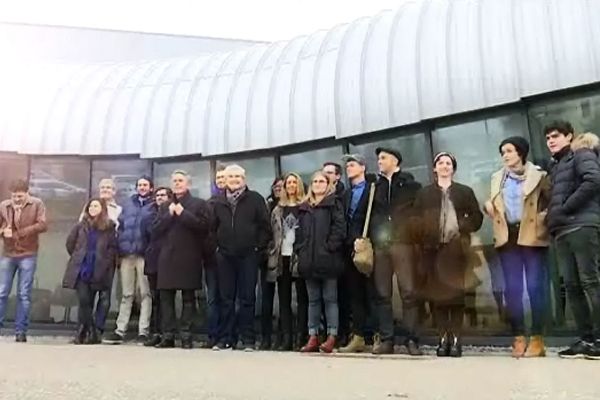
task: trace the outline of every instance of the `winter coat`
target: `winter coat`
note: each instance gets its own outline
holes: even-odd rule
[[[156,203],[152,203],[148,213],[143,216],[141,228],[142,228],[143,241],[145,245],[144,264],[144,275],[156,275],[158,271],[158,262],[162,245],[164,238],[160,237],[154,232],[153,227],[158,214],[158,207]]]
[[[479,230],[483,221],[483,216],[473,190],[469,187],[453,181],[449,189],[449,196],[456,213],[460,235],[446,244],[440,244],[440,220],[442,197],[442,189],[436,184],[429,185],[418,192],[414,205],[414,215],[411,219],[412,230],[414,237],[422,252],[420,273],[425,276],[425,291],[427,298],[438,301],[459,301],[465,290],[465,279],[467,270],[473,267],[475,256],[471,248],[471,234]]]
[[[347,221],[347,229],[346,244],[349,249],[353,249],[355,240],[358,238],[362,237],[368,207],[368,203],[371,185],[371,183],[376,182],[376,177],[372,175],[366,175],[366,185],[353,216],[350,218],[349,213],[352,197],[352,187],[348,188],[343,195],[343,200],[344,210]],[[370,225],[372,227],[372,220]]]
[[[211,214],[210,209],[206,201],[191,196],[189,192],[177,200],[185,209],[180,216],[169,214],[170,201],[160,206],[153,228],[153,234],[161,243],[158,265],[157,288],[169,290],[194,290],[202,288],[203,249],[210,226]]]
[[[211,197],[207,202],[210,210],[210,228],[207,233],[206,240],[202,243],[204,244],[203,248],[204,268],[217,268],[216,250],[217,250],[216,228],[216,224],[214,214],[214,205],[216,200],[218,196],[222,195],[222,192],[218,192]]]
[[[93,290],[101,291],[108,290],[112,287],[117,255],[117,242],[114,222],[110,221],[106,229],[98,232],[94,270],[93,277],[90,283]],[[88,241],[88,235],[90,228],[89,221],[85,220],[76,224],[72,229],[66,240],[66,248],[70,257],[67,265],[62,284],[64,288],[75,289],[77,283],[81,265],[87,253]]]
[[[522,246],[535,247],[547,247],[549,243],[549,234],[546,223],[547,209],[550,197],[550,182],[546,172],[529,162],[525,164],[526,172],[526,177],[523,183],[522,214],[517,244]],[[494,208],[493,221],[494,244],[496,248],[504,246],[509,241],[509,233],[502,190],[507,171],[503,168],[492,175],[490,200]]]
[[[399,171],[393,174],[391,181],[383,176],[379,175],[376,185],[370,230],[370,236],[376,247],[385,247],[389,245],[393,242],[408,244],[412,243],[409,226],[409,222],[410,218],[413,214],[412,206],[417,192],[421,188],[421,184],[415,181],[412,174]]]
[[[596,135],[590,134],[584,134],[577,138],[570,147],[564,149],[553,157],[554,163],[551,173],[552,190],[547,219],[550,232],[555,234],[568,229],[586,226],[600,227],[600,203],[599,199],[600,187],[600,165],[598,159],[597,149],[600,141]]]
[[[153,213],[154,205],[154,201],[152,197],[142,198],[140,203],[140,198],[138,194],[134,194],[129,200],[124,203],[119,219],[118,230],[118,234],[119,254],[123,256],[134,255],[144,256],[147,244],[144,240],[144,235],[142,231],[142,221]]]
[[[300,205],[300,219],[299,228],[296,233],[296,240],[294,246],[295,253],[298,254],[298,268],[300,276],[306,279],[336,279],[341,275],[344,269],[344,245],[346,234],[346,224],[343,205],[335,193],[324,198],[317,206],[313,207],[306,202]]]
[[[216,197],[214,204],[214,216],[217,245],[219,253],[226,255],[243,256],[252,252],[265,253],[271,237],[271,230],[267,204],[263,197],[255,191],[247,189],[240,195],[235,208],[230,204],[225,195]]]
[[[276,282],[278,277],[282,275],[283,271],[282,269],[283,263],[281,252],[282,244],[284,239],[283,224],[283,216],[284,208],[278,204],[273,210],[271,214],[271,221],[272,239],[268,247],[268,259],[266,273],[266,282]],[[292,264],[290,268],[293,277],[299,277],[298,268],[298,260],[296,256],[292,256]]]

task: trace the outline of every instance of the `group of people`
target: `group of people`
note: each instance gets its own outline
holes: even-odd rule
[[[471,247],[471,234],[480,229],[486,214],[492,221],[494,241],[506,283],[507,312],[514,338],[511,354],[516,358],[545,356],[544,332],[546,263],[547,248],[553,241],[580,338],[558,355],[568,358],[600,359],[600,187],[599,138],[590,133],[576,135],[570,123],[558,120],[543,130],[553,161],[550,173],[528,161],[529,143],[523,137],[510,137],[498,144],[504,167],[492,176],[489,200],[480,205],[472,189],[453,180],[460,162],[449,152],[439,152],[433,159],[433,184],[423,187],[411,174],[402,170],[402,154],[395,148],[377,147],[378,174],[368,174],[365,156],[356,153],[343,157],[349,188],[342,183],[342,165],[329,161],[305,183],[299,174],[291,172],[275,180],[268,200],[247,186],[245,169],[236,164],[218,169],[211,198],[206,201],[190,195],[190,178],[185,171],[174,171],[171,188],[154,188],[151,177],[143,176],[137,182],[137,193],[119,207],[114,200],[114,183],[102,180],[98,198],[90,199],[65,245],[70,256],[62,284],[77,291],[80,306],[75,343],[122,343],[128,327],[136,292],[141,296],[137,340],[147,346],[171,349],[179,338],[182,348],[193,348],[191,328],[195,310],[195,291],[206,288],[208,337],[207,348],[254,350],[257,342],[254,324],[257,282],[262,288],[261,336],[260,349],[309,352],[364,352],[371,342],[373,354],[392,354],[396,340],[392,300],[394,276],[402,299],[403,346],[409,356],[423,355],[419,345],[422,304],[427,303],[439,332],[438,357],[462,356],[462,329],[465,312],[465,277],[476,257]],[[46,229],[43,202],[28,195],[26,182],[19,181],[11,186],[12,198],[0,204],[0,227],[5,243],[0,291],[0,324],[4,316],[6,302],[15,271],[19,271],[17,341],[25,341],[31,287],[39,234]],[[120,276],[122,296],[115,332],[104,332],[116,268]],[[278,340],[272,345],[274,292],[279,299]],[[532,325],[527,330],[524,313],[524,286],[531,304]],[[177,322],[174,297],[181,290],[182,314]],[[355,261],[358,252],[371,258],[367,263]],[[293,312],[293,287],[296,295],[296,308]]]

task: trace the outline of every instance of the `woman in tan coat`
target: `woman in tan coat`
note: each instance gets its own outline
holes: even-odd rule
[[[544,289],[546,278],[545,251],[549,244],[549,236],[545,220],[550,192],[550,184],[545,172],[527,160],[530,145],[523,137],[510,137],[501,142],[499,149],[505,166],[492,176],[490,200],[486,204],[486,212],[493,221],[494,243],[500,257],[506,286],[505,292],[509,319],[514,337],[512,352],[513,357],[538,357],[546,355],[543,337],[545,312]],[[523,302],[523,275],[525,275],[532,316],[531,337],[528,345],[525,336],[526,332]]]

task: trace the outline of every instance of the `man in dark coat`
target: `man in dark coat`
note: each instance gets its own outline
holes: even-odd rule
[[[399,151],[389,148],[377,148],[376,152],[380,174],[376,185],[370,233],[374,245],[375,257],[373,276],[376,290],[376,304],[381,342],[373,347],[373,354],[393,354],[394,336],[394,322],[392,304],[392,279],[395,274],[403,306],[403,321],[408,333],[405,343],[410,355],[421,355],[422,353],[418,347],[418,299],[416,285],[416,257],[409,227],[410,218],[413,212],[413,203],[417,193],[421,186],[410,173],[401,172],[402,157]]]
[[[341,200],[342,199],[346,189],[344,184],[342,181],[342,168],[340,164],[330,161],[328,161],[323,164],[322,169],[323,173],[324,173],[328,176],[330,180],[334,180],[335,184],[335,193],[337,197]]]
[[[368,314],[370,309],[374,288],[370,279],[356,268],[353,261],[354,244],[355,240],[362,237],[368,206],[368,202],[372,184],[375,180],[373,175],[366,176],[366,160],[360,153],[344,156],[346,167],[346,174],[350,182],[350,188],[343,194],[343,202],[347,227],[347,236],[344,250],[345,262],[344,276],[340,279],[342,290],[338,292],[340,315],[340,331],[349,331],[349,323],[352,318],[352,339],[348,346],[340,348],[340,352],[347,353],[363,352],[365,348],[365,340]]]
[[[162,242],[158,264],[157,288],[160,292],[162,328],[163,335],[162,340],[156,347],[161,348],[169,348],[175,346],[174,340],[177,329],[177,324],[175,310],[175,297],[178,290],[182,291],[182,314],[179,325],[182,348],[190,350],[193,346],[191,328],[194,311],[194,291],[202,288],[203,249],[210,226],[211,214],[210,209],[206,201],[192,197],[189,191],[190,180],[186,172],[177,169],[172,175],[172,190],[174,195],[173,200],[162,205],[159,210],[153,229],[153,234]]]
[[[552,189],[547,218],[549,229],[555,240],[557,259],[563,273],[567,292],[580,337],[578,341],[558,354],[564,358],[574,358],[583,357],[600,360],[600,283],[599,268],[600,234],[600,167],[597,153],[600,142],[596,136],[591,134],[582,135],[574,140],[574,130],[569,122],[558,121],[545,127],[544,131],[548,148],[552,154],[554,165],[551,172]]]
[[[230,349],[236,344],[234,332],[237,324],[237,331],[241,334],[244,348],[247,352],[253,350],[255,343],[254,321],[255,303],[255,292],[258,276],[259,265],[263,263],[271,233],[270,220],[265,199],[261,195],[247,188],[245,177],[245,170],[237,165],[230,165],[225,169],[227,189],[225,194],[216,198],[213,204],[214,220],[218,249],[217,254],[219,288],[221,305],[219,343],[214,349]],[[236,297],[239,301],[239,311],[236,317]]]

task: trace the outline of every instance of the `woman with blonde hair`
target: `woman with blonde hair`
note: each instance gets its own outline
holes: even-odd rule
[[[308,304],[308,298],[305,281],[299,277],[297,259],[293,247],[299,222],[299,209],[305,195],[304,185],[300,176],[294,172],[286,174],[283,178],[283,184],[278,203],[274,208],[271,214],[271,225],[273,237],[269,247],[269,258],[266,282],[277,282],[279,301],[280,325],[280,344],[278,351],[289,351],[293,350],[292,319],[292,283],[295,282],[298,306],[298,341],[303,344],[306,339]]]
[[[300,276],[305,279],[308,295],[308,325],[309,341],[302,347],[301,352],[317,352],[332,353],[338,332],[339,316],[337,297],[337,280],[344,270],[343,245],[346,234],[346,224],[343,206],[340,199],[336,196],[334,183],[322,171],[318,171],[313,174],[307,194],[299,208],[300,214],[300,225],[295,237],[294,249],[298,257],[298,269]],[[319,346],[318,333],[321,317],[321,301],[324,301],[327,324],[327,341]]]

